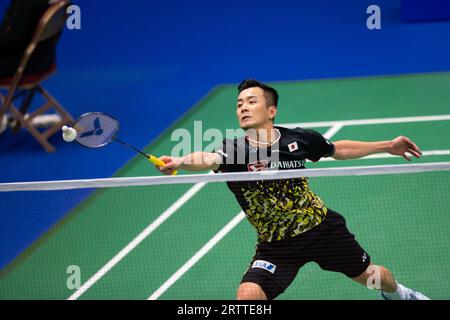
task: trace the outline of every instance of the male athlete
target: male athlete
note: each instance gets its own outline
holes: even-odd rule
[[[308,262],[316,262],[322,269],[341,273],[363,285],[368,285],[375,274],[379,275],[379,286],[371,285],[380,290],[383,297],[388,300],[428,300],[427,297],[396,282],[391,272],[384,267],[372,264],[369,254],[359,245],[352,233],[347,229],[345,219],[338,213],[325,206],[320,198],[310,190],[307,178],[299,178],[243,182],[229,182],[228,184],[251,224],[256,228],[258,235],[258,242],[255,255],[237,290],[237,299],[274,299],[290,285],[301,267]],[[195,152],[183,157],[160,157],[167,164],[157,169],[166,174],[171,174],[175,170],[187,170],[191,171],[208,170],[227,172],[296,169],[304,168],[306,159],[317,162],[321,157],[332,157],[339,160],[360,158],[372,154],[383,152],[401,156],[407,160],[411,160],[406,151],[419,159],[421,150],[408,138],[400,136],[391,141],[370,142],[352,141],[346,140],[331,142],[316,131],[299,128],[291,129],[274,126],[274,119],[277,112],[278,94],[275,89],[255,80],[245,80],[238,86],[237,115],[240,126],[246,133],[244,137],[233,140],[225,139],[221,147],[214,153]]]

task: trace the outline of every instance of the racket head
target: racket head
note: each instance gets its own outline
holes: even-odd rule
[[[76,142],[84,146],[90,148],[97,148],[105,146],[114,140],[119,130],[119,123],[117,119],[103,113],[97,112],[91,112],[81,115],[75,122],[73,127],[77,132]]]

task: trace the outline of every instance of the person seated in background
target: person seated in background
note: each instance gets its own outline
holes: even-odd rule
[[[12,0],[0,25],[0,80],[13,77],[19,65],[25,50],[32,40],[35,30],[40,20],[50,5],[51,5],[59,0]],[[61,33],[50,38],[39,43],[30,58],[24,71],[24,75],[37,75],[45,73],[51,70],[56,60],[56,46],[60,37]],[[15,126],[15,121],[6,114],[0,121],[0,135],[9,126]],[[59,119],[54,119],[56,115],[54,115],[50,122],[44,121],[39,121],[45,119],[34,119],[43,127],[51,125]],[[0,107],[3,102],[3,98],[0,94]],[[24,114],[27,110],[21,110]]]
[[[37,24],[50,5],[56,2],[56,0],[12,0],[0,25],[0,79],[3,78],[13,77],[18,67],[23,54],[26,48],[30,43],[34,34]],[[56,59],[56,47],[60,34],[59,34],[38,44],[33,54],[30,59],[24,72],[25,75],[34,74],[41,74],[51,69]]]

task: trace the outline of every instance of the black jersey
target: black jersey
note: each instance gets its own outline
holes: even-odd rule
[[[310,190],[306,176],[300,178],[254,181],[228,182],[228,187],[232,191],[251,224],[257,229],[259,242],[269,242],[296,236],[309,230],[320,224],[326,215],[327,210],[321,199]],[[290,129],[279,127],[275,127],[281,134],[279,140],[270,147],[266,148],[258,148],[251,145],[246,137],[231,140],[226,138],[216,151],[221,157],[222,161],[217,171],[229,172],[298,169],[305,168],[306,159],[317,162],[321,157],[328,157],[334,154],[335,148],[333,144],[316,131],[298,128]]]

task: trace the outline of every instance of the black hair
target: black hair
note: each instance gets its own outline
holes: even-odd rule
[[[254,87],[258,87],[262,89],[264,91],[264,95],[266,100],[266,106],[272,106],[272,105],[276,107],[278,106],[278,102],[279,96],[277,91],[273,88],[264,84],[264,83],[258,81],[253,79],[246,79],[241,82],[238,87],[238,91],[240,94],[243,90]]]

